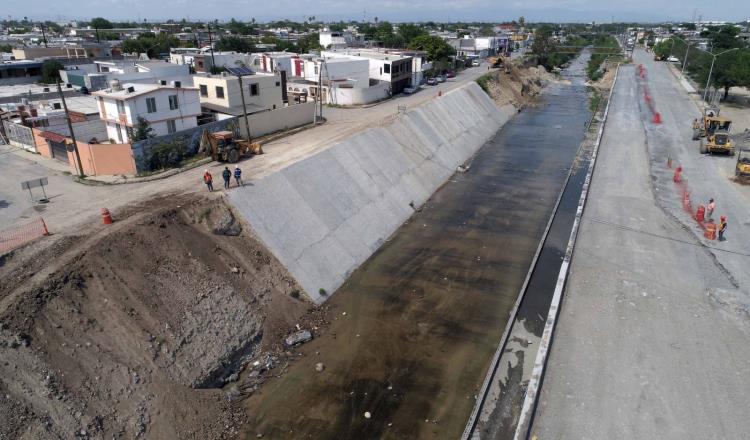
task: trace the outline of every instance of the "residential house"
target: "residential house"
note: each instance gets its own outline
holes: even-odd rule
[[[91,65],[84,65],[70,66],[59,73],[64,82],[81,87],[85,86],[91,91],[106,89],[112,81],[116,79],[121,83],[160,84],[165,85],[175,80],[186,86],[192,85],[192,79],[188,66],[173,64],[161,61],[138,60],[134,61],[96,61]]]
[[[153,130],[153,134],[158,136],[170,134],[197,126],[197,118],[201,114],[198,88],[185,87],[180,83],[175,81],[168,85],[131,83],[122,84],[117,80],[113,80],[109,89],[102,90],[92,93],[98,100],[100,118],[106,122],[109,139],[117,143],[132,142],[128,130],[137,126],[139,117],[144,118],[150,125]]]
[[[328,60],[336,58],[359,59],[368,61],[368,75],[371,80],[383,81],[389,83],[390,91],[391,95],[400,93],[405,88],[412,84],[412,57],[403,55],[358,49],[346,49],[342,50],[336,50],[322,51],[320,55]]]
[[[252,66],[255,57],[251,54],[230,51],[214,51],[212,55],[210,48],[201,50],[195,49],[189,50],[173,49],[170,53],[170,63],[189,66],[196,72],[212,72],[212,67],[221,68],[225,68],[243,66]]]
[[[214,75],[210,74],[195,75],[193,82],[199,92],[200,104],[204,111],[216,114],[217,121],[246,113],[251,114],[284,107],[282,78],[280,74],[256,73],[242,77],[242,89],[240,89],[240,80],[237,76],[231,75],[226,72]],[[245,110],[242,104],[242,97],[240,93],[244,94]]]

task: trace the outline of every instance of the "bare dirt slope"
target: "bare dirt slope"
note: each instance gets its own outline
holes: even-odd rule
[[[218,388],[237,380],[240,369],[257,359],[277,359],[282,339],[311,308],[286,270],[244,229],[220,199],[191,198],[154,200],[129,217],[85,236],[64,237],[42,250],[24,249],[0,262],[0,414],[0,439],[145,438],[172,439],[181,438],[234,438],[245,418],[241,407],[235,411],[236,383],[229,395]]]
[[[506,74],[505,68],[489,71],[486,76],[487,80],[485,89],[495,102],[499,106],[510,104],[520,109],[531,103],[532,100],[539,94],[546,84],[555,79],[554,76],[546,71],[543,66],[528,67],[520,66],[514,63],[509,65],[509,69]]]

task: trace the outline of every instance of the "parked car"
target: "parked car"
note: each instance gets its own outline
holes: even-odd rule
[[[672,55],[667,58],[667,61],[673,63],[678,63],[680,62],[678,58]]]
[[[475,60],[472,61],[472,66],[474,66],[475,67],[480,65],[480,61],[475,59]]]
[[[438,75],[436,78],[437,82],[440,83],[446,82],[446,78],[445,75]]]
[[[454,78],[456,75],[455,71],[448,71],[446,75],[447,78]]]
[[[438,81],[434,77],[432,78],[428,78],[427,81],[427,85],[433,85],[433,86],[438,84]]]
[[[409,95],[407,94],[412,94],[418,91],[419,89],[419,87],[406,87],[403,89],[403,93]]]

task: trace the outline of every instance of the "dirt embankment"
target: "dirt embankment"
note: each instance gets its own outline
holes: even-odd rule
[[[520,109],[531,103],[548,82],[554,80],[554,75],[546,71],[543,66],[531,67],[519,66],[512,62],[507,69],[503,67],[489,72],[478,81],[499,106],[511,104]]]
[[[309,314],[312,308],[291,276],[240,224],[220,199],[164,199],[150,203],[144,214],[136,214],[90,236],[67,237],[39,252],[17,254],[0,262],[0,382],[0,439],[106,439],[121,438],[196,439],[229,438],[237,436],[245,416],[234,400],[263,380],[263,371],[283,362],[282,340],[296,325],[315,318]],[[254,384],[232,383],[230,394],[218,388],[238,380],[238,373],[248,364]]]

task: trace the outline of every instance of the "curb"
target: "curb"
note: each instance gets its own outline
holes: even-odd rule
[[[213,161],[212,157],[206,157],[181,168],[171,169],[155,175],[140,178],[136,177],[122,181],[107,182],[89,178],[83,179],[76,176],[72,179],[77,183],[92,186],[99,186],[118,185],[142,183],[161,180],[204,165]]]
[[[611,88],[601,124],[581,194],[573,226],[570,235],[564,259],[561,265],[541,341],[537,354],[516,430],[513,440],[521,440],[529,437],[538,401],[539,392],[546,370],[546,365],[560,308],[563,291],[566,283],[583,212],[585,207],[598,155],[599,148],[608,117],[612,96],[615,89],[619,73],[619,64]]]

